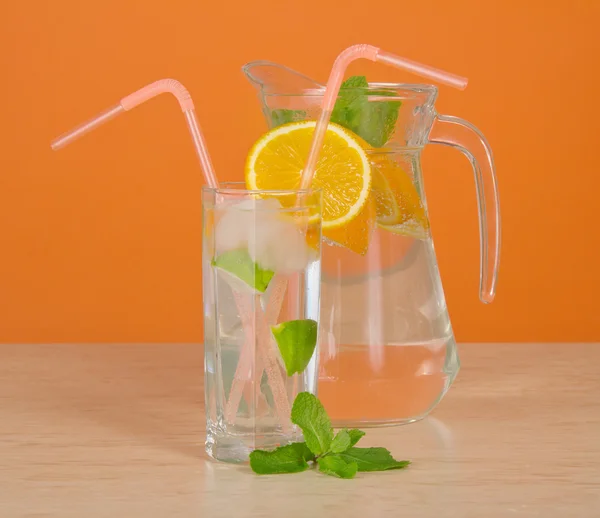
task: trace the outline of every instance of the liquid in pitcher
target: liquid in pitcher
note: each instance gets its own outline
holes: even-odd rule
[[[409,152],[389,153],[379,158],[372,153],[373,162],[387,179],[386,190],[394,190],[394,186],[400,186],[403,193],[413,193],[397,200],[399,214],[392,214],[372,231],[366,253],[362,254],[331,243],[323,247],[319,396],[337,427],[354,424],[371,425],[411,422],[425,416],[444,394],[458,370],[458,358],[426,215],[418,165],[419,149]]]
[[[360,423],[364,425],[411,422],[427,414],[444,394],[458,368],[455,344],[435,261],[431,239],[416,239],[377,229],[367,255],[348,262],[344,249],[324,246],[323,255],[339,259],[338,276],[334,279],[324,277],[322,288],[323,319],[337,320],[337,333],[324,330],[320,343],[319,396],[337,426]],[[355,273],[347,272],[347,278],[342,272],[352,266]],[[368,312],[369,318],[360,317]]]

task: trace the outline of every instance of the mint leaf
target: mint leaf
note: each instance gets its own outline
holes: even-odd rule
[[[352,447],[343,453],[337,454],[348,462],[355,462],[358,470],[362,472],[369,471],[383,471],[393,469],[401,469],[407,467],[411,461],[396,461],[388,450],[380,447],[376,448],[364,448]]]
[[[313,355],[317,341],[317,329],[318,325],[316,321],[309,319],[302,319],[283,322],[276,326],[272,326],[271,330],[277,344],[286,368],[287,375],[292,376],[295,372],[300,373],[305,370]]]
[[[306,119],[306,112],[301,110],[279,109],[275,109],[271,111],[272,127],[276,127],[283,124],[296,121],[302,121]]]
[[[347,461],[337,454],[330,454],[323,457],[319,457],[317,461],[320,471],[326,474],[340,478],[349,479],[353,478],[356,474],[357,470],[357,464],[352,461]]]
[[[258,474],[270,474],[293,473],[304,471],[309,467],[308,461],[312,461],[316,458],[311,452],[305,443],[293,443],[282,447],[277,448],[273,451],[255,450],[251,452],[249,456],[251,469]]]
[[[297,395],[292,407],[291,414],[291,421],[300,427],[303,433],[306,444],[311,451],[315,456],[324,454],[328,452],[333,438],[333,431],[330,420],[324,408],[318,399],[313,395],[307,392],[302,392]]]
[[[350,437],[350,445],[348,446],[353,446],[358,443],[358,442],[365,434],[365,432],[358,429],[352,429],[347,431]]]
[[[367,101],[366,94],[368,83],[365,76],[352,76],[342,83],[339,90],[338,97],[334,106],[331,117],[331,121],[352,130],[354,125],[352,121],[356,113],[360,112]]]
[[[334,438],[331,444],[330,448],[330,452],[335,453],[340,453],[346,451],[351,445],[351,438],[347,429],[341,429]]]
[[[374,147],[382,147],[389,139],[395,128],[401,103],[400,101],[368,101],[368,95],[379,96],[395,96],[397,93],[387,90],[369,90],[367,81],[365,76],[352,76],[342,83],[331,117],[331,121],[341,125],[354,132]]]
[[[274,271],[263,269],[256,263],[252,259],[246,249],[237,249],[224,252],[214,259],[213,258],[212,265],[240,279],[246,284],[260,293],[264,293],[274,275]]]
[[[364,88],[368,87],[368,83],[365,76],[352,76],[347,79],[341,84],[340,89],[355,88]]]

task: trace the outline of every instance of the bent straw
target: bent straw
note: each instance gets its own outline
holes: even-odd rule
[[[119,103],[57,138],[51,144],[52,149],[56,150],[61,148],[115,117],[121,113],[130,110],[152,98],[164,93],[170,93],[176,97],[185,116],[189,131],[207,183],[210,187],[217,188],[218,184],[214,170],[203,135],[197,120],[193,101],[187,89],[179,82],[173,79],[161,79],[146,86],[122,99]]]
[[[254,350],[252,346],[256,333],[250,334],[246,333],[244,345],[239,359],[227,402],[225,410],[225,421],[232,423],[238,410],[242,395],[245,390],[247,380],[252,377],[252,372],[254,356]],[[272,281],[274,283],[271,294],[266,305],[266,326],[274,325],[281,309],[288,281],[287,275],[276,275]],[[269,365],[277,364],[277,357],[268,333],[267,337],[269,347],[263,347],[269,358]],[[254,367],[258,384],[256,393],[260,392],[260,382],[258,378],[262,376],[265,359],[260,356]],[[279,383],[272,387],[277,394],[273,393],[275,404],[282,398],[279,394]],[[253,322],[244,322],[244,318],[242,318],[245,333],[246,329],[254,331]],[[236,295],[236,304],[241,304],[237,299],[243,295]],[[252,398],[251,393],[245,396]],[[257,336],[260,341],[263,337]]]
[[[243,322],[244,329],[251,329],[256,332],[255,336],[258,343],[259,354],[270,384],[278,416],[289,416],[291,411],[285,388],[281,382],[281,373],[275,352],[273,340],[268,324],[267,317],[263,311],[256,308],[261,308],[261,299],[259,294],[252,296],[238,292],[233,292],[243,320],[248,317],[252,321],[251,315],[255,315],[255,321]],[[252,364],[255,349],[251,346],[254,341],[246,336],[241,355],[245,359],[240,358],[230,392],[230,398],[226,405],[225,416],[227,422],[233,422],[237,413],[241,397],[246,381],[246,377],[251,376]],[[288,432],[290,428],[289,418],[280,419],[283,432]],[[262,376],[263,365],[260,365],[260,372]],[[254,304],[254,312],[251,311]]]
[[[189,131],[207,184],[213,188],[217,188],[218,184],[213,165],[201,130],[195,112],[194,103],[187,89],[179,81],[172,79],[162,79],[152,83],[125,97],[116,105],[105,110],[96,116],[60,136],[51,143],[52,150],[57,150],[74,141],[123,112],[128,111],[153,98],[163,93],[169,93],[176,97],[185,116]],[[281,402],[281,394],[285,395],[285,387],[281,372],[270,369],[268,373],[273,393],[279,395],[275,399],[279,419],[284,429],[288,428],[289,414],[289,403],[286,398],[287,407]],[[259,348],[260,354],[265,355],[274,354],[274,351],[269,351],[266,346],[271,346],[270,340],[261,339],[259,334]],[[259,320],[266,318],[259,303],[255,308]],[[253,335],[253,328],[244,328],[247,337]],[[238,306],[238,311],[243,321],[248,319],[244,318],[243,307]],[[266,358],[267,365],[271,367],[272,363]],[[262,326],[269,333],[268,326]]]
[[[313,177],[316,164],[323,145],[325,134],[346,69],[351,62],[361,58],[390,65],[396,68],[413,73],[421,77],[462,90],[466,87],[468,80],[463,77],[459,76],[391,54],[371,45],[360,44],[349,47],[340,53],[334,63],[326,86],[319,119],[316,125],[309,153],[301,179],[301,189],[308,189]]]

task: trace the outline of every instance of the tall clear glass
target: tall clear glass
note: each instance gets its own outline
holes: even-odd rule
[[[269,449],[301,439],[301,432],[289,421],[292,403],[299,391],[316,392],[318,355],[316,349],[320,307],[321,191],[247,191],[242,184],[226,184],[217,189],[203,188],[203,292],[204,314],[206,435],[206,452],[221,461],[244,462],[253,449]]]

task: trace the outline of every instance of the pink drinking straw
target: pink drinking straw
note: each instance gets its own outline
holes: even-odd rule
[[[273,393],[273,397],[278,414],[289,416],[291,412],[286,390],[273,390],[281,384],[281,372],[277,357],[274,353],[274,340],[271,333],[268,320],[269,310],[266,314],[261,309],[261,298],[259,294],[254,295],[236,292],[234,294],[244,326],[254,331],[258,339],[259,357],[255,363],[256,382],[258,386],[256,392],[260,390],[260,380],[264,368]],[[226,422],[233,423],[236,416],[243,391],[248,377],[252,375],[252,361],[255,350],[250,346],[254,341],[249,341],[247,335],[244,343],[230,392],[230,397],[226,404],[225,413]],[[288,433],[291,424],[289,419],[280,419],[283,433]],[[281,303],[273,300],[271,308]],[[254,305],[254,313],[251,311]]]
[[[162,79],[148,85],[122,99],[119,103],[57,138],[51,144],[52,149],[57,150],[77,139],[123,112],[130,110],[152,98],[164,93],[170,93],[176,97],[185,116],[189,131],[204,174],[206,183],[213,188],[218,188],[218,183],[203,135],[197,120],[193,101],[187,89],[179,82],[173,79]]]
[[[243,326],[255,332],[255,325],[262,334],[259,338],[259,342],[268,344],[267,356],[261,355],[254,359],[253,336],[246,334],[245,341],[241,352],[225,409],[225,420],[230,423],[234,421],[243,394],[246,394],[246,381],[252,378],[252,369],[254,365],[256,376],[255,378],[257,385],[255,394],[260,392],[260,380],[264,367],[266,370],[268,379],[273,387],[278,368],[277,357],[273,354],[269,354],[268,351],[274,351],[274,346],[269,327],[275,324],[281,309],[288,281],[287,276],[278,274],[272,279],[273,286],[271,294],[266,305],[265,316],[259,315],[256,322],[244,322],[245,313],[241,311]],[[244,299],[249,295],[235,293],[236,303],[239,308],[250,309],[250,301]],[[289,412],[289,404],[287,398],[274,393],[273,397],[276,403]],[[288,423],[282,423],[283,430],[287,431]],[[254,397],[252,393],[247,393],[246,398]],[[260,299],[256,298],[255,303],[260,306]],[[264,317],[265,323],[261,322]]]
[[[334,63],[326,86],[319,119],[316,125],[308,157],[301,180],[301,189],[308,189],[311,183],[316,165],[323,143],[325,134],[346,69],[351,62],[362,58],[377,62],[381,62],[430,80],[462,90],[466,88],[468,79],[391,54],[371,45],[360,44],[349,47],[340,53]]]
[[[122,99],[119,103],[57,138],[50,144],[53,150],[59,149],[79,138],[123,112],[131,109],[163,93],[170,93],[176,97],[184,114],[206,182],[211,188],[218,188],[218,183],[203,135],[197,120],[193,101],[187,89],[175,79],[162,79],[148,85]],[[254,301],[257,320],[258,334],[247,312],[252,310],[252,306],[244,303],[237,297],[238,311],[242,319],[246,338],[242,353],[245,360],[243,367],[248,366],[246,358],[252,361],[251,351],[247,351],[244,357],[244,350],[252,346],[254,336],[258,339],[259,354],[264,362],[276,406],[278,417],[284,430],[289,429],[290,408],[282,376],[277,364],[277,357],[273,348],[269,328],[259,300]],[[273,300],[274,307],[281,306],[284,295],[277,289],[278,296],[281,300]]]

